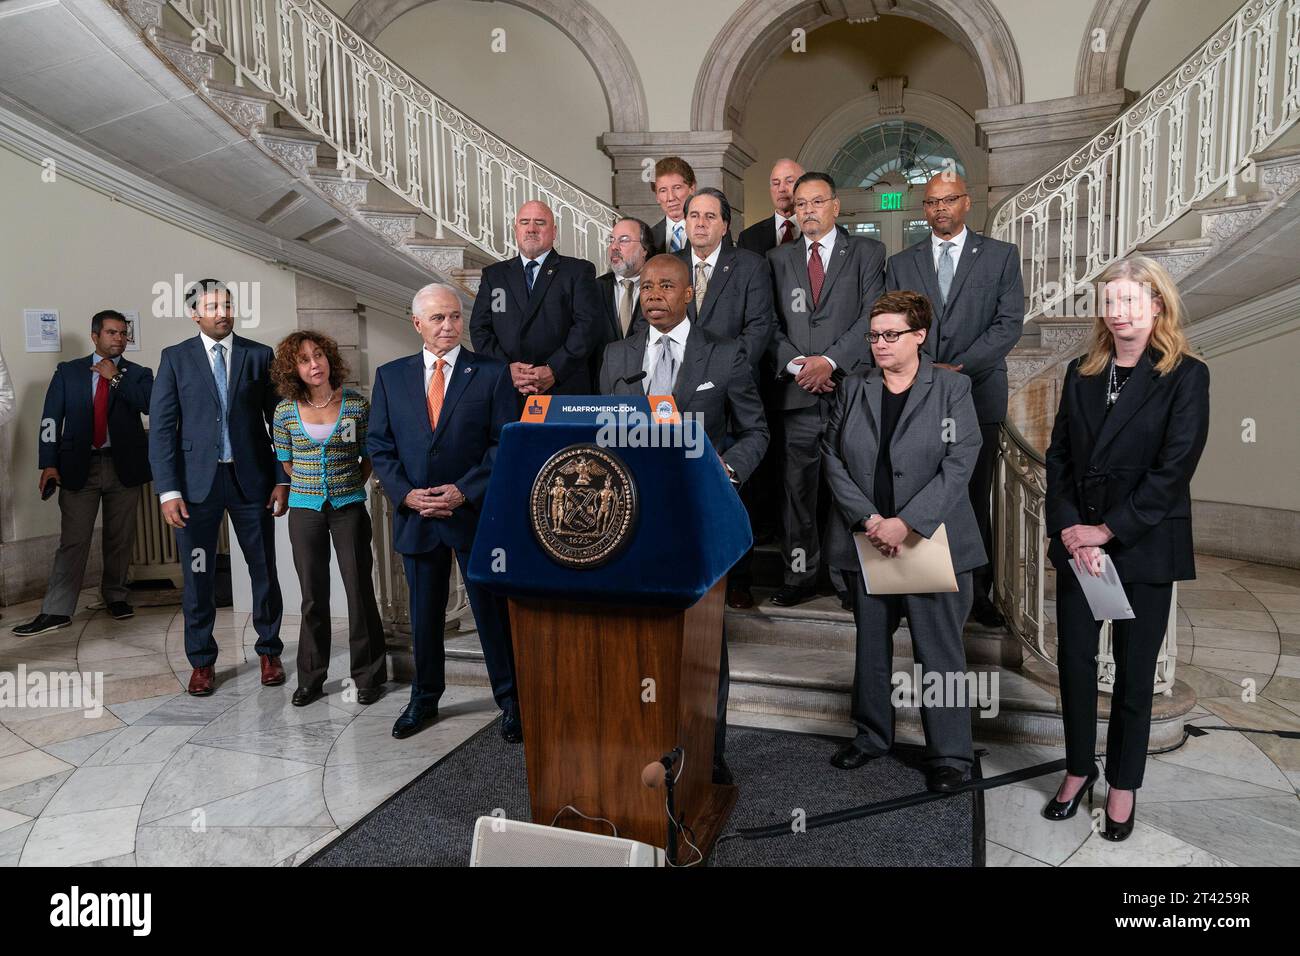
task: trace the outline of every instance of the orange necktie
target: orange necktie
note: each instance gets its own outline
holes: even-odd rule
[[[444,390],[445,380],[443,370],[447,363],[443,359],[437,358],[434,371],[430,379],[427,400],[429,420],[432,429],[436,430],[444,401]]]

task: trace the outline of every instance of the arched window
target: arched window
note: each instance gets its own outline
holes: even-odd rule
[[[839,188],[869,188],[883,181],[892,185],[903,183],[921,185],[933,176],[946,171],[948,161],[955,165],[955,174],[965,177],[966,171],[954,147],[939,133],[921,124],[905,120],[885,120],[875,123],[855,135],[837,151],[829,170]]]

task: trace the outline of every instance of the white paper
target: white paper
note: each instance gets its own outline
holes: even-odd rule
[[[58,310],[48,309],[24,309],[24,319],[26,352],[61,352],[60,324]]]
[[[1115,567],[1104,552],[1101,557],[1103,571],[1100,576],[1096,576],[1085,570],[1081,570],[1074,558],[1070,559],[1070,564],[1079,582],[1095,621],[1134,619],[1134,614]]]
[[[128,326],[128,340],[124,351],[140,351],[140,340],[141,331],[140,326],[140,317],[138,311],[122,311],[122,315],[126,318]]]

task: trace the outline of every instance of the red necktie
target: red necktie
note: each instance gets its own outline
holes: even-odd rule
[[[782,234],[778,245],[783,245],[791,241],[794,237],[792,224],[790,220],[785,220],[782,225]]]
[[[808,264],[808,272],[814,310],[818,306],[825,276],[824,267],[820,255],[820,243],[815,241],[811,243]]]
[[[108,438],[108,421],[109,385],[107,379],[98,375],[93,404],[94,408],[93,433],[92,444],[94,449],[99,449]]]

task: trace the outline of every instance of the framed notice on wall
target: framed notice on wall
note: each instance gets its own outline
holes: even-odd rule
[[[141,347],[140,313],[137,311],[123,311],[122,314],[125,318],[128,326],[126,351],[139,351]]]
[[[25,344],[27,352],[61,352],[60,326],[58,309],[24,309]]]

